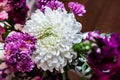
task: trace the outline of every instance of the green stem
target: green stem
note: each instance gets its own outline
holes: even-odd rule
[[[66,80],[66,76],[65,71],[62,75],[62,80]]]

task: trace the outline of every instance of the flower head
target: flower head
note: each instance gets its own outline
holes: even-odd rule
[[[102,37],[98,39],[99,38],[95,38],[93,39],[97,42],[97,46],[101,49],[101,53],[100,51],[99,53],[95,52],[95,50],[91,52],[92,53],[88,55],[88,62],[91,67],[94,74],[91,80],[116,80],[120,78],[119,76],[120,70],[118,70],[120,67],[120,49],[119,51],[120,47],[120,36],[117,34],[112,34],[111,33],[110,38],[106,37]]]
[[[64,9],[65,8],[63,3],[57,0],[51,0],[53,1],[49,1],[46,5],[46,6],[51,8],[52,10],[56,10],[58,8],[63,8]]]
[[[59,8],[64,9],[65,8],[63,3],[57,0],[38,0],[38,7],[43,13],[45,11],[45,7],[48,7],[52,9],[53,10],[55,10]]]
[[[58,71],[63,72],[63,67],[65,67],[67,65],[68,61],[71,62],[74,55],[74,52],[72,50],[72,44],[76,42],[81,40],[81,36],[80,34],[76,34],[80,31],[81,27],[81,24],[78,22],[76,20],[73,14],[69,14],[64,10],[59,9],[55,10],[53,10],[47,7],[45,10],[45,13],[41,12],[40,10],[36,10],[36,12],[32,14],[31,19],[26,22],[26,26],[23,29],[23,31],[30,33],[32,35],[36,36],[37,40],[37,49],[35,53],[33,55],[33,59],[37,65],[38,68],[41,68],[46,71],[47,70],[51,71],[52,73],[53,69],[56,69]]]
[[[73,2],[69,2],[68,5],[68,6],[72,11],[73,13],[79,16],[83,16],[84,12],[85,14],[86,12],[84,5],[81,4],[76,2],[77,3]]]
[[[2,11],[1,13],[0,11],[0,20],[4,20],[8,19],[8,13],[6,11]]]
[[[12,10],[11,9],[11,7],[7,4],[8,0],[0,0],[0,20],[3,21],[7,19],[8,19],[8,11]]]
[[[25,22],[27,15],[28,10],[28,6],[26,4],[26,0],[8,0],[8,4],[13,8],[7,13],[9,14],[9,18],[13,24],[19,23],[23,25]]]
[[[8,66],[10,69],[11,70],[16,71],[27,72],[31,71],[34,66],[34,63],[31,58],[31,54],[33,54],[33,52],[34,52],[36,48],[35,46],[36,38],[35,39],[32,35],[31,37],[28,33],[24,33],[16,32],[12,34],[6,38],[5,43],[4,50],[5,48],[5,54],[6,62]]]

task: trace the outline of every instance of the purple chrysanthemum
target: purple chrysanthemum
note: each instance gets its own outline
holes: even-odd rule
[[[23,40],[29,44],[35,44],[36,42],[36,38],[35,37],[30,35],[27,33],[23,33],[17,32],[19,33],[16,32],[10,36],[7,37],[5,41],[6,43],[18,41],[16,40]]]
[[[79,16],[83,16],[84,13],[86,13],[85,6],[84,5],[77,2],[76,3],[74,2],[70,2],[69,1],[68,6],[72,11],[73,13]]]
[[[5,54],[6,62],[8,66],[10,69],[10,70],[15,71],[27,72],[31,71],[34,66],[34,63],[31,58],[32,53],[35,51],[36,47],[35,48],[36,38],[32,36],[31,37],[28,33],[24,33],[16,32],[12,34],[6,38],[5,43],[4,50],[5,48]]]
[[[18,64],[16,66],[17,70],[23,72],[28,72],[32,71],[32,70],[34,67],[34,63],[31,59],[31,58],[28,57],[18,62]],[[23,56],[23,58],[24,58],[24,57]]]
[[[21,24],[25,24],[26,16],[27,18],[28,6],[26,4],[26,0],[8,0],[8,4],[13,8],[7,13],[9,14],[9,18],[13,24],[20,23]]]
[[[57,0],[38,0],[37,3],[38,8],[43,12],[44,12],[46,6],[47,7],[48,7],[52,9],[53,10],[55,10],[59,8],[64,9],[65,8],[63,3]]]

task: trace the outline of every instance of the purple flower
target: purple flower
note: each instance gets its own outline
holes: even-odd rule
[[[50,1],[46,4],[46,6],[51,8],[52,10],[56,10],[58,8],[64,9],[65,8],[63,3],[57,0],[54,1],[54,0]]]
[[[24,72],[28,72],[32,71],[32,70],[34,67],[34,62],[28,57],[24,58],[23,56],[24,59],[20,60],[22,61],[17,62],[17,63],[16,67],[18,71]]]
[[[55,10],[59,8],[64,9],[65,8],[63,3],[57,0],[38,0],[37,3],[38,8],[43,12],[44,12],[46,6],[47,7],[48,7],[52,9],[53,10]]]
[[[2,42],[2,34],[6,33],[6,31],[4,27],[0,26],[0,42]]]
[[[95,41],[97,41],[95,40],[100,38],[100,34],[99,31],[90,31],[92,32],[88,32],[88,37],[87,35],[86,39],[94,42]]]
[[[88,55],[88,62],[91,68],[92,68],[93,74],[93,78],[92,76],[91,80],[115,80],[120,79],[120,74],[119,76],[120,70],[119,71],[120,65],[120,35],[118,34],[111,34],[109,39],[109,37],[91,37],[95,39],[94,40],[99,48],[102,50],[100,51],[102,52],[98,53],[94,50]]]
[[[72,11],[75,15],[82,16],[83,16],[84,13],[86,13],[85,6],[77,2],[76,3],[74,2],[70,2],[69,1],[68,6]]]
[[[111,35],[110,41],[110,45],[114,47],[120,47],[120,35],[116,33],[115,33]]]
[[[49,1],[52,1],[50,0],[37,0],[37,5],[40,10],[41,8],[41,7],[46,5]]]
[[[12,34],[6,38],[4,47],[5,51],[5,54],[6,62],[10,70],[16,72],[16,71],[27,72],[31,71],[34,66],[34,63],[31,58],[32,53],[36,50],[35,44],[36,42],[36,38],[32,36],[31,37],[28,33],[24,33],[16,32]]]
[[[27,33],[24,33],[16,32],[10,36],[7,37],[5,41],[6,43],[18,41],[19,40],[23,40],[29,44],[35,44],[37,39],[33,36],[32,36]]]
[[[25,41],[29,44],[35,44],[37,39],[33,36],[29,35],[28,33],[24,33],[23,37],[22,37],[24,41]]]
[[[12,8],[13,9],[8,12],[9,16],[9,18],[13,25],[14,24],[19,23],[23,25],[24,23],[25,25],[25,21],[27,16],[28,8],[26,4],[26,0],[8,0],[8,4],[11,5]]]

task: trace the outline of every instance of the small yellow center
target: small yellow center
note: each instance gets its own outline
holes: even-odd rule
[[[30,42],[31,44],[31,40],[30,40],[25,41],[29,44]]]

